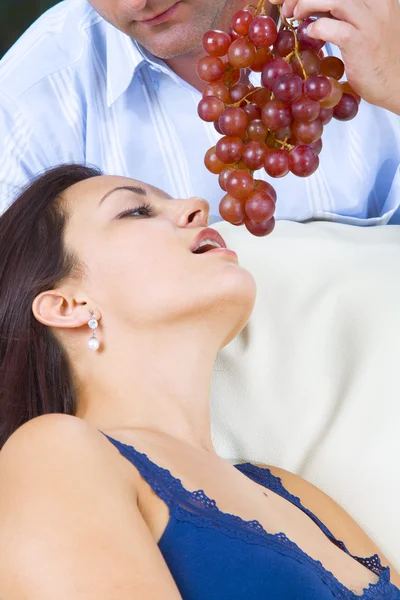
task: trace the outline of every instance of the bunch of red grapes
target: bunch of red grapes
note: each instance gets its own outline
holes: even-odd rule
[[[266,181],[254,178],[254,172],[263,168],[270,177],[281,178],[290,172],[300,177],[311,176],[318,168],[324,127],[334,118],[346,122],[357,115],[360,99],[347,82],[340,82],[345,70],[343,62],[336,57],[325,56],[322,49],[325,43],[307,36],[307,28],[314,19],[310,18],[300,22],[282,18],[279,32],[273,19],[265,14],[265,0],[261,0],[257,6],[237,12],[234,16],[230,33],[216,30],[208,31],[203,38],[203,46],[207,56],[200,59],[197,69],[200,79],[207,83],[198,107],[198,114],[203,121],[213,122],[216,129],[223,137],[205,155],[205,165],[209,171],[219,176],[219,185],[226,194],[220,202],[219,209],[222,218],[234,225],[244,225],[253,235],[262,236],[271,233],[275,224],[274,215],[277,196],[273,186]],[[249,70],[261,73],[261,87],[254,87],[248,83]]]

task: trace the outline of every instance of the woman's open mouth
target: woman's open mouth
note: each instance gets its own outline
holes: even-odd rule
[[[236,253],[232,250],[228,249],[224,240],[220,234],[216,230],[207,227],[200,231],[200,232],[196,237],[193,242],[190,249],[193,254],[203,254],[213,252],[221,252],[233,255],[237,258]]]

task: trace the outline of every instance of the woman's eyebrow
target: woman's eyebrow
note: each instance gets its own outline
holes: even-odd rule
[[[99,203],[99,206],[112,194],[117,191],[121,190],[125,190],[130,191],[138,195],[143,196],[147,196],[147,192],[144,187],[138,186],[119,186],[115,188],[106,193],[101,199]]]

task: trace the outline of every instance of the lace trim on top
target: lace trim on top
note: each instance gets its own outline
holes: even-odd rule
[[[390,583],[390,567],[383,567],[377,554],[367,558],[363,558],[352,555],[342,541],[336,539],[326,526],[310,511],[302,505],[300,499],[286,490],[280,478],[272,474],[268,468],[257,467],[249,463],[245,463],[234,465],[237,469],[257,483],[275,492],[295,505],[311,518],[316,523],[331,542],[379,577],[378,582],[367,585],[361,596],[347,588],[318,560],[312,558],[282,532],[274,534],[268,533],[258,520],[247,521],[238,516],[221,511],[214,500],[208,497],[202,489],[191,492],[184,488],[180,479],[174,477],[169,470],[161,467],[151,461],[147,455],[136,450],[133,446],[125,444],[103,433],[129,461],[137,467],[141,475],[159,497],[166,503],[170,510],[170,520],[159,542],[163,540],[171,522],[172,514],[180,520],[190,522],[201,527],[217,529],[230,537],[240,538],[252,544],[273,546],[275,550],[300,562],[312,566],[323,582],[331,589],[333,584],[338,590],[340,599],[377,600],[383,594]]]

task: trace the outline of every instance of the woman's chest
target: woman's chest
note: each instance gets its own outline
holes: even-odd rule
[[[187,478],[187,487],[174,497],[173,501],[178,506],[180,511],[186,511],[190,521],[190,515],[195,515],[194,521],[199,517],[212,528],[222,523],[229,528],[230,524],[225,515],[233,515],[240,518],[230,522],[232,527],[237,533],[238,528],[247,531],[246,522],[257,521],[270,536],[261,534],[260,544],[272,544],[278,547],[281,533],[297,546],[299,559],[308,562],[307,557],[322,563],[324,569],[332,573],[338,581],[359,596],[370,583],[376,583],[378,577],[335,545],[312,519],[297,506],[275,492],[256,483],[239,472],[216,472]],[[139,507],[152,534],[157,543],[163,538],[170,520],[170,511],[166,504],[159,498],[148,484],[142,480],[139,493]],[[186,490],[203,490],[200,494],[192,494]],[[285,542],[282,538],[281,543],[284,551]],[[185,486],[185,477],[181,481]],[[209,499],[214,501],[210,506]]]

